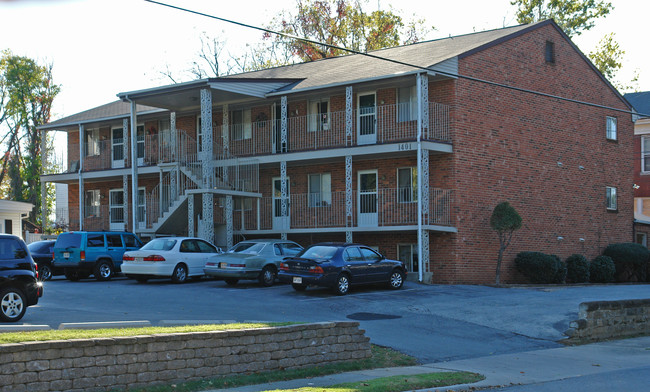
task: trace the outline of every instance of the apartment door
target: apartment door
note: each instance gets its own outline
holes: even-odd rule
[[[137,217],[137,222],[140,229],[146,229],[146,197],[145,188],[139,188],[138,191]]]
[[[290,206],[289,202],[290,198],[290,190],[289,186],[290,182],[288,176],[285,180],[286,188],[286,197],[282,198],[281,188],[282,182],[280,178],[273,178],[272,202],[273,210],[273,229],[276,230],[289,229],[290,225]],[[282,212],[282,203],[284,199],[286,206],[286,211],[284,215]]]
[[[378,199],[377,176],[377,170],[358,171],[358,208],[358,226],[378,226]]]
[[[121,231],[125,230],[124,213],[124,193],[122,189],[118,189],[114,190],[109,190],[109,226],[111,231]]]
[[[124,132],[123,128],[112,128],[111,145],[112,160],[111,167],[113,168],[122,168],[125,166],[124,153]]]
[[[136,132],[137,138],[137,165],[140,166],[144,165],[145,149],[145,134],[144,125],[138,125],[137,128],[137,134]]]
[[[374,92],[369,94],[359,94],[358,99],[357,137],[357,144],[373,144],[377,142],[376,111],[376,96]]]

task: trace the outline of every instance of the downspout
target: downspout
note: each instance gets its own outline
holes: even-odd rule
[[[138,199],[138,187],[137,154],[137,128],[136,107],[136,103],[127,96],[123,98],[131,104],[130,114],[131,130],[130,138],[131,140],[131,169],[132,181],[131,185],[132,187],[131,191],[132,195],[132,232],[136,233],[138,219],[137,215]]]
[[[417,214],[418,220],[417,224],[418,226],[417,230],[418,248],[418,280],[421,284],[423,280],[423,246],[422,223],[422,183],[421,179],[422,167],[421,139],[422,129],[422,98],[421,75],[419,72],[416,77],[417,88],[418,106],[417,129],[417,192],[418,196],[417,205],[418,212]]]

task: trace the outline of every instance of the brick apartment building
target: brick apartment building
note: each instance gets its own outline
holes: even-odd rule
[[[610,243],[633,240],[633,124],[629,104],[603,77],[553,21],[470,34],[377,51],[372,54],[400,63],[353,55],[229,76],[121,93],[118,101],[52,122],[40,128],[68,133],[68,171],[42,177],[42,181],[69,184],[70,229],[132,230],[144,237],[187,234],[200,236],[226,247],[246,238],[285,237],[306,245],[323,241],[353,241],[371,245],[388,257],[405,260],[412,276],[433,283],[493,283],[499,244],[488,223],[492,210],[500,201],[509,201],[523,217],[523,227],[515,235],[503,261],[502,282],[522,281],[512,262],[519,251],[541,251],[565,257],[577,252],[593,259]]]
[[[634,231],[635,241],[647,247],[648,245],[648,236],[650,233],[650,91],[625,94],[625,98],[631,103],[635,110],[639,115],[634,117],[635,122],[634,129],[634,182],[635,186],[634,195],[634,216],[635,220]]]

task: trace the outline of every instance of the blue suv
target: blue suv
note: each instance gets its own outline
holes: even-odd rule
[[[125,251],[136,250],[142,246],[142,242],[135,234],[128,232],[101,232],[78,231],[59,234],[53,250],[53,267],[62,268],[67,279],[74,281],[93,275],[98,281],[106,281],[111,279],[116,272],[120,272],[122,261],[122,256]]]

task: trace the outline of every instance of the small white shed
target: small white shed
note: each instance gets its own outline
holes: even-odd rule
[[[23,239],[22,226],[22,220],[27,218],[28,215],[32,210],[34,206],[30,203],[5,200],[0,200],[0,233],[9,234],[13,234]]]

